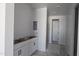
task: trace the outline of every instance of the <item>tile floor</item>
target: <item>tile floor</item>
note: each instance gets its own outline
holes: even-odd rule
[[[64,46],[56,44],[48,44],[48,48],[46,52],[38,51],[37,51],[31,56],[65,56],[64,51]]]

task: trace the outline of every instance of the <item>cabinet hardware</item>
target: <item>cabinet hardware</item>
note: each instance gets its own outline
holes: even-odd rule
[[[20,56],[22,52],[21,49],[18,51],[18,56]]]
[[[35,41],[34,44],[35,46]]]

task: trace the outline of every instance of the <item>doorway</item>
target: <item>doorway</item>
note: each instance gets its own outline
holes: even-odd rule
[[[49,55],[53,55],[57,56],[62,54],[60,54],[60,50],[59,37],[59,19],[50,19],[49,24],[48,22],[49,26],[48,24],[49,28],[48,26],[49,30],[49,33],[52,34],[48,37],[50,37],[49,41],[47,45],[47,49],[46,53]]]
[[[59,19],[52,19],[52,35],[51,38],[52,36],[51,40],[53,44],[54,43],[58,44],[59,40]]]

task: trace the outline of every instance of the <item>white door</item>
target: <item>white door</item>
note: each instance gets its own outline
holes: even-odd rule
[[[59,21],[58,20],[54,21],[56,20],[52,21],[52,41],[58,42],[59,38]]]

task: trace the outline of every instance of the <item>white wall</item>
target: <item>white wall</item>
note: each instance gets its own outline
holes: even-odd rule
[[[33,14],[33,13],[31,5],[29,4],[28,4],[19,3],[15,4],[15,9],[14,22],[14,35],[15,39],[16,39],[26,36],[33,35],[33,24],[32,26],[33,22],[32,23],[33,19],[33,16],[32,18]]]
[[[13,41],[14,33],[13,35],[14,30],[13,32],[14,26],[14,4],[11,3],[11,4],[6,3],[8,4],[1,3],[0,6],[0,55],[7,55],[12,56],[13,54]]]
[[[13,54],[13,48],[14,36],[14,4],[12,3],[7,3],[6,6],[6,10],[5,23],[5,55],[8,56],[12,56]]]
[[[62,15],[58,15],[56,16],[49,16],[48,19],[48,23],[49,27],[48,25],[49,29],[49,37],[48,35],[49,39],[49,43],[53,43],[51,41],[52,36],[51,38],[52,34],[52,19],[59,19],[59,44],[65,45],[66,35],[66,19],[67,21],[66,16]]]
[[[4,3],[0,3],[0,55],[4,55],[5,53],[5,4]]]
[[[37,30],[38,36],[37,34],[38,38],[38,50],[42,51],[46,51],[46,31],[47,19],[47,8],[45,7],[41,8],[37,8],[35,14],[36,12],[35,16],[36,14],[35,19],[36,20],[38,21],[38,26]]]

